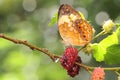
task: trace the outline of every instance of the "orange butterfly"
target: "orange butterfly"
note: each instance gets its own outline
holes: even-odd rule
[[[59,32],[64,42],[68,44],[68,45],[79,46],[83,46],[89,43],[92,39],[93,33],[91,25],[85,20],[83,20],[80,14],[78,13],[80,12],[78,12],[69,5],[68,4],[64,4],[60,6],[58,14],[58,20]]]

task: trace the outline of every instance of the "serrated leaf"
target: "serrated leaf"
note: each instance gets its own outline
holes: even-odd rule
[[[105,56],[105,62],[108,64],[120,64],[120,44],[117,44],[113,45],[107,48]]]
[[[58,13],[56,13],[52,18],[48,25],[48,26],[52,26],[57,23],[58,17]]]
[[[99,44],[103,47],[106,48],[114,44],[118,44],[118,38],[116,33],[114,32],[113,31],[112,35],[110,35],[101,41],[100,42]]]
[[[96,60],[97,61],[102,62],[100,61],[104,61],[104,56],[106,53],[107,46],[108,47],[112,46],[110,45],[118,44],[118,38],[116,33],[115,32],[111,35],[110,35],[101,41],[97,44],[93,44],[92,48],[93,46],[93,56]]]

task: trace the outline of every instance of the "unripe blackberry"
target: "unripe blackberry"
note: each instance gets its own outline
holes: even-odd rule
[[[108,33],[112,30],[115,25],[115,24],[112,20],[108,20],[106,21],[105,21],[102,27],[103,27],[104,33],[104,34]]]
[[[95,68],[92,74],[91,80],[104,80],[105,76],[105,73],[103,69],[104,68],[98,67],[96,68]]]

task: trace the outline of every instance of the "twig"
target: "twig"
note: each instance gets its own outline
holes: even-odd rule
[[[42,52],[49,56],[54,62],[57,58],[58,58],[60,57],[51,53],[45,48],[40,48],[36,46],[31,44],[26,41],[15,39],[12,38],[4,35],[2,34],[0,34],[0,37],[10,41],[16,44],[22,44],[28,47],[33,50],[37,50]]]
[[[119,76],[120,76],[120,73],[117,71],[114,72]]]
[[[96,35],[92,40],[93,40],[97,38],[105,33],[106,32],[102,31]]]
[[[77,61],[76,64],[86,69],[87,70],[92,70],[96,68],[97,67],[86,66],[88,65],[78,63]],[[120,70],[120,67],[113,67],[111,68],[102,68],[105,70],[111,70],[115,71],[116,69],[116,71]]]
[[[0,34],[0,38],[2,38],[10,41],[16,44],[22,44],[28,47],[33,50],[37,50],[41,52],[42,52],[47,55],[54,61],[55,61],[61,57],[59,56],[49,52],[46,48],[40,48],[27,42],[27,41],[20,40],[9,37],[2,34]],[[82,67],[88,71],[93,70],[95,68],[97,67],[95,67],[87,66],[87,65],[76,62],[74,63]],[[120,67],[114,67],[112,68],[102,68],[105,70],[112,70],[116,71],[120,70]]]

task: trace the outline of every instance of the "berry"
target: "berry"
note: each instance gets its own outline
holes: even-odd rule
[[[81,63],[82,62],[80,56],[79,58],[77,49],[72,47],[68,47],[65,51],[62,57],[60,58],[60,62],[63,67],[67,70],[68,75],[70,75],[72,77],[77,76],[75,75],[79,74],[80,66],[79,67],[76,63],[75,65],[75,62]]]
[[[80,66],[79,66],[76,64],[74,64],[72,68],[67,71],[68,72],[68,76],[69,75],[72,77],[77,76],[75,75],[79,74]],[[80,57],[78,56],[76,60],[76,62],[82,63],[80,62],[82,62]]]
[[[109,20],[105,21],[105,22],[102,27],[103,27],[104,34],[109,33],[113,28],[114,26],[115,28],[115,24],[112,20]]]
[[[68,47],[68,49],[67,47],[63,55],[60,59],[60,62],[63,67],[67,70],[71,69],[74,64],[76,59],[78,55],[78,53],[77,49],[72,47]]]
[[[102,69],[104,68],[98,67],[96,68],[95,68],[92,74],[91,80],[104,80],[105,74],[104,70]]]

